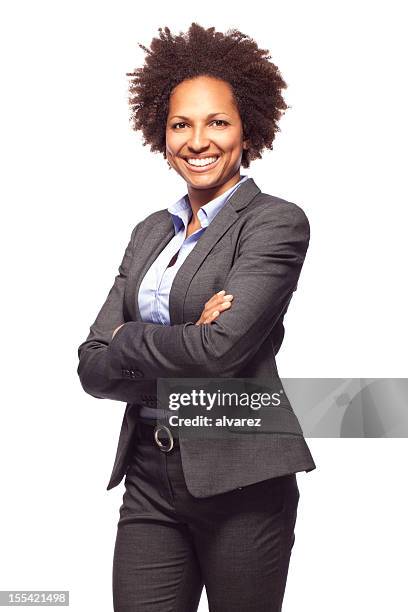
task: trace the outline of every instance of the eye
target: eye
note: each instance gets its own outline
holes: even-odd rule
[[[224,120],[217,119],[212,122],[212,123],[216,122],[226,125],[228,125],[228,122]]]
[[[223,125],[217,125],[217,127],[221,127],[224,125],[228,125],[228,122],[224,120],[216,119],[211,122],[212,123],[216,123],[221,124]],[[184,122],[176,122],[178,123],[174,123],[172,126],[173,129],[177,129],[179,125],[180,126],[184,126],[188,125]]]

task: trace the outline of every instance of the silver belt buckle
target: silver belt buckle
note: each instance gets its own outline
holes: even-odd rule
[[[154,438],[156,443],[159,447],[161,451],[166,452],[167,452],[171,451],[174,445],[174,439],[172,434],[170,430],[167,426],[163,425],[156,425],[154,431]],[[164,445],[158,437],[158,434],[160,430],[165,430],[169,438],[169,444],[168,446]]]

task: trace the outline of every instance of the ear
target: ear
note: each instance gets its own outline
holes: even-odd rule
[[[243,143],[243,149],[247,150],[248,148],[249,150],[249,140],[244,140]]]

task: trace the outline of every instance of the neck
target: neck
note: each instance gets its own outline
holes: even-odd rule
[[[234,176],[224,183],[209,189],[197,189],[188,184],[188,196],[193,215],[191,221],[196,223],[198,210],[204,205],[221,195],[240,181],[241,178],[239,170]]]

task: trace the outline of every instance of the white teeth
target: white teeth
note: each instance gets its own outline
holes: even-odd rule
[[[201,158],[203,159],[191,158],[187,159],[187,161],[190,165],[199,166],[203,166],[208,165],[215,162],[218,158],[219,157],[211,157],[209,158]]]

